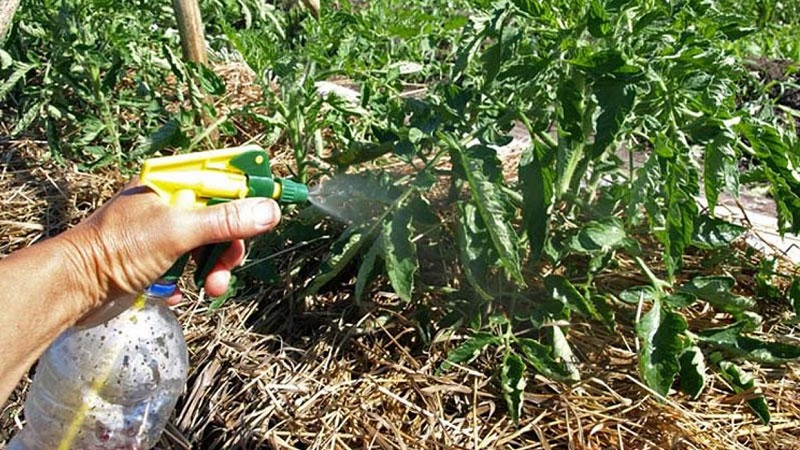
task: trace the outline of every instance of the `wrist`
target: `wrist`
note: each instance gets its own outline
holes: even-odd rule
[[[77,315],[76,319],[84,315],[102,304],[108,291],[108,283],[100,276],[98,246],[95,244],[97,237],[87,236],[97,234],[91,225],[82,224],[51,239],[58,257],[53,259],[60,262],[60,271],[58,279],[62,280],[65,292],[74,301],[72,306]]]

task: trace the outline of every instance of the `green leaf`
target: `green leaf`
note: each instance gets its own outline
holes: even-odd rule
[[[733,363],[724,360],[720,364],[720,373],[722,377],[732,388],[737,394],[742,393],[753,394],[756,396],[747,400],[748,405],[764,425],[769,425],[771,418],[769,408],[764,395],[756,393],[755,382],[752,375]]]
[[[13,63],[13,59],[9,53],[2,49],[0,49],[0,70],[4,70],[11,66]]]
[[[3,100],[7,94],[28,72],[37,66],[34,64],[27,64],[17,63],[14,70],[0,85],[0,100]]]
[[[440,366],[437,372],[441,373],[447,371],[455,365],[470,362],[477,358],[489,345],[498,344],[501,342],[500,338],[492,334],[480,332],[482,333],[476,333],[459,345],[448,352],[446,359]]]
[[[356,301],[362,301],[365,289],[372,283],[379,273],[377,264],[378,256],[382,251],[382,241],[376,239],[364,257],[359,267],[355,289],[355,295]]]
[[[573,310],[593,319],[602,321],[603,319],[593,304],[589,301],[571,284],[569,280],[559,275],[550,275],[544,279],[546,290],[554,299],[558,300],[567,305]]]
[[[597,119],[595,140],[591,152],[591,158],[598,159],[615,140],[624,123],[626,118],[633,108],[636,92],[633,86],[619,80],[604,78],[593,83],[593,90],[598,102],[600,113]]]
[[[193,67],[198,68],[200,85],[205,93],[215,96],[220,96],[225,94],[226,88],[225,83],[222,78],[217,75],[212,69],[204,64],[198,64]]]
[[[578,233],[573,238],[570,242],[570,249],[576,252],[585,254],[606,253],[612,250],[626,245],[628,241],[627,236],[623,223],[615,217],[610,217],[597,221],[591,221],[582,226]]]
[[[681,390],[687,394],[693,399],[697,399],[706,385],[708,377],[706,371],[705,359],[699,347],[693,346],[685,349],[680,356],[679,362],[680,364],[680,382]]]
[[[741,313],[754,307],[756,302],[753,299],[736,295],[730,292],[736,283],[733,278],[725,276],[701,276],[695,278],[683,286],[679,288],[679,292],[689,293],[701,299],[706,301],[719,310],[735,314]]]
[[[800,360],[800,346],[781,342],[770,342],[741,335],[747,323],[737,323],[726,327],[701,330],[695,336],[698,341],[710,344],[725,350],[734,355],[753,361],[769,364],[778,364]]]
[[[531,251],[531,261],[535,262],[540,259],[548,232],[549,217],[549,208],[553,201],[553,189],[554,175],[552,169],[543,163],[541,155],[547,150],[537,141],[533,146],[525,150],[519,166],[519,177],[523,198],[523,216],[524,228],[527,234]]]
[[[705,193],[711,215],[713,214],[720,192],[726,190],[738,198],[739,178],[738,158],[731,144],[736,137],[729,131],[723,131],[706,147],[704,159],[704,179]]]
[[[521,268],[518,244],[518,238],[513,228],[505,216],[505,209],[501,201],[503,195],[496,185],[487,181],[481,160],[477,158],[471,158],[467,156],[462,146],[449,137],[448,138],[451,150],[455,153],[454,161],[461,165],[462,172],[469,186],[473,202],[485,226],[500,264],[510,279],[520,286],[525,286]]]
[[[800,277],[793,277],[792,283],[789,288],[787,292],[787,299],[790,305],[793,309],[796,315],[800,316]]]
[[[642,286],[635,286],[620,292],[619,297],[620,300],[626,303],[633,304],[637,304],[640,302],[649,302],[654,301],[659,294],[651,285],[644,285]]]
[[[304,291],[303,296],[313,295],[321,288],[329,282],[338,276],[353,259],[368,240],[369,233],[362,226],[357,228],[349,229],[337,239],[323,263],[319,273],[314,278],[308,288]]]
[[[486,73],[485,78],[485,84],[490,84],[496,77],[499,72],[502,62],[503,46],[501,41],[491,46],[482,54],[480,58],[484,65],[484,69]]]
[[[641,341],[641,349],[639,355],[639,367],[642,378],[649,387],[662,396],[666,397],[680,369],[678,358],[683,346],[680,335],[688,328],[685,319],[680,315],[662,307],[660,299],[657,298],[649,312],[643,316],[636,326],[638,336]]]
[[[522,12],[533,17],[540,17],[543,11],[540,0],[512,0],[512,3]]]
[[[532,339],[526,338],[517,338],[516,343],[529,365],[533,367],[538,372],[548,378],[558,380],[567,381],[571,379],[571,374],[564,363],[556,361],[553,356],[553,349],[549,346]]]
[[[704,249],[715,249],[727,247],[742,236],[745,232],[747,228],[733,224],[727,221],[705,215],[701,215],[696,218],[694,226],[694,232],[692,241],[692,245]]]
[[[412,216],[407,208],[402,208],[395,212],[391,220],[383,230],[383,255],[386,265],[387,273],[394,289],[401,299],[407,302],[411,302],[415,274],[419,268],[416,250],[416,246],[412,240]]]
[[[506,401],[512,420],[517,422],[520,416],[524,398],[523,396],[526,383],[525,374],[525,365],[521,358],[517,355],[509,352],[505,354],[501,371],[501,385],[503,396]]]
[[[593,76],[599,79],[608,79],[612,77],[622,80],[634,78],[642,74],[642,70],[635,66],[629,64],[623,54],[616,50],[603,50],[595,52],[587,52],[569,61],[573,65]]]
[[[591,114],[586,112],[585,86],[582,76],[575,76],[563,82],[559,87],[557,93],[557,111],[558,145],[556,152],[555,176],[556,188],[556,198],[561,198],[567,193],[578,188],[580,180],[583,176],[583,172],[578,171],[579,167],[585,171],[586,166],[581,166],[580,162],[584,159],[585,142],[590,131],[586,121],[591,118]]]

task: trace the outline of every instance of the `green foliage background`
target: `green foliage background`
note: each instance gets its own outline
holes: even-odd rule
[[[210,69],[184,65],[175,54],[178,44],[171,11],[161,2],[142,0],[121,9],[116,1],[26,1],[0,55],[4,120],[15,122],[14,135],[46,135],[53,157],[79,161],[87,171],[109,164],[134,170],[140,159],[168,150],[187,151],[208,147],[209,131],[197,125],[199,114],[211,115],[225,139],[236,142],[238,122],[246,120],[262,128],[259,145],[290,147],[295,160],[294,176],[304,181],[334,175],[366,180],[365,200],[378,206],[374,214],[349,222],[320,259],[316,253],[298,256],[288,268],[263,257],[241,278],[275,282],[278,272],[305,279],[303,296],[329,289],[351,289],[358,300],[378,278],[389,282],[425,338],[443,330],[469,330],[470,337],[452,350],[440,370],[471,362],[490,346],[504,350],[497,376],[512,416],[517,419],[523,400],[524,380],[536,372],[568,383],[580,379],[579,364],[569,345],[569,323],[585,319],[615,330],[619,323],[634,324],[642,344],[639,352],[641,379],[661,397],[678,387],[694,398],[701,394],[710,370],[718,371],[736,392],[752,387],[753,380],[735,363],[744,359],[775,365],[800,358],[798,345],[750,336],[763,327],[758,304],[774,300],[796,309],[800,303],[796,279],[787,292],[769,286],[776,275],[767,265],[756,268],[762,281],[761,298],[733,295],[736,283],[724,251],[745,230],[713,217],[720,194],[737,195],[742,184],[765,185],[777,204],[780,230],[800,231],[800,146],[794,120],[799,112],[776,104],[775,90],[796,88],[789,79],[763,83],[752,61],[786,58],[789,74],[796,73],[800,50],[796,38],[800,13],[794,2],[771,0],[603,1],[508,1],[426,0],[410,5],[390,0],[325,3],[320,21],[311,20],[300,8],[246,0],[202,2],[210,44],[215,60],[243,58],[265,88],[263,100],[222,113],[203,103],[201,91],[222,96],[226,86]],[[328,229],[314,226],[323,215],[307,209],[259,245],[264,254],[290,250],[295,243],[324,241]],[[598,276],[620,270],[621,261],[632,261],[650,283],[620,292],[606,292],[595,282]],[[512,173],[504,168],[497,149],[509,143],[515,125],[532,139]],[[698,329],[686,320],[684,310],[705,303],[730,319],[717,329]],[[342,78],[360,88],[358,101],[318,94],[314,82]],[[708,253],[715,276],[696,277],[681,272],[685,254],[698,249]],[[657,271],[640,243],[654,244],[664,253]],[[762,422],[770,419],[763,396],[749,403]],[[435,263],[450,276],[436,278],[422,272]],[[402,167],[397,176],[378,168],[384,163]],[[711,207],[701,211],[694,198],[703,196]]]

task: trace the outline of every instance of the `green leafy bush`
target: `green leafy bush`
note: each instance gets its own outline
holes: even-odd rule
[[[730,361],[742,359],[773,363],[797,359],[797,346],[747,337],[761,322],[754,300],[732,294],[736,281],[727,277],[696,278],[680,284],[683,257],[692,247],[711,251],[731,245],[745,230],[713,217],[713,208],[722,194],[738,195],[740,182],[767,181],[778,204],[781,229],[798,231],[800,185],[790,171],[800,163],[797,137],[773,111],[765,91],[732,49],[754,32],[749,19],[721,3],[689,1],[669,5],[627,1],[557,2],[502,1],[484,5],[464,4],[446,23],[429,24],[424,16],[399,16],[399,25],[385,26],[392,7],[389,2],[329,12],[318,25],[309,25],[307,44],[290,56],[297,67],[317,69],[303,76],[324,79],[335,73],[344,74],[361,89],[360,103],[349,109],[329,97],[320,126],[337,130],[317,155],[338,173],[372,160],[396,160],[406,165],[402,175],[384,185],[393,199],[370,221],[352,223],[333,245],[305,294],[317,292],[355,267],[358,297],[381,270],[402,301],[416,303],[430,293],[447,291],[450,282],[435,284],[422,271],[421,245],[450,245],[449,259],[461,288],[452,295],[448,313],[436,327],[460,324],[473,328],[472,336],[451,350],[441,370],[468,362],[491,348],[504,353],[498,378],[513,417],[520,411],[526,371],[566,381],[579,379],[579,365],[566,338],[574,315],[615,328],[618,321],[634,320],[641,345],[639,353],[641,378],[658,396],[666,396],[675,384],[694,398],[701,393],[710,370],[719,370],[735,389],[745,384]],[[619,270],[620,258],[634,261],[651,284],[623,292],[605,292],[594,281],[598,275]],[[720,330],[695,329],[682,312],[699,301],[729,315],[734,327]],[[505,170],[498,150],[510,142],[513,127],[522,127],[531,140],[515,172]],[[652,236],[663,251],[663,276],[659,278],[645,262],[639,244]],[[424,69],[409,76],[391,68],[398,60],[419,63]],[[424,96],[404,96],[404,90],[418,81],[427,83]],[[260,70],[288,57],[250,60]],[[636,303],[641,314],[629,318],[624,302]],[[703,196],[711,207],[702,212],[694,198]],[[751,168],[742,174],[739,162],[749,160]],[[751,405],[764,422],[763,406]],[[333,44],[329,32],[344,37]],[[242,46],[245,57],[256,50]]]
[[[580,379],[580,363],[569,344],[569,324],[582,319],[614,330],[621,324],[636,326],[641,379],[660,398],[677,387],[696,399],[713,369],[737,392],[754,388],[754,381],[736,362],[746,360],[775,365],[800,358],[799,346],[750,336],[762,325],[756,300],[735,294],[736,280],[727,276],[695,276],[681,272],[687,251],[721,252],[745,231],[713,216],[720,195],[736,195],[742,183],[764,183],[777,203],[780,230],[800,231],[800,146],[790,116],[776,113],[768,91],[745,65],[751,47],[760,46],[766,56],[796,57],[796,43],[779,39],[781,27],[797,27],[790,3],[753,1],[750,9],[728,1],[507,1],[425,0],[413,8],[388,0],[325,5],[319,22],[308,20],[298,11],[254,2],[210,2],[204,6],[213,47],[237,49],[265,86],[264,110],[239,111],[265,128],[263,145],[286,144],[292,148],[298,179],[353,177],[353,214],[343,230],[318,225],[325,215],[313,209],[302,210],[283,229],[263,239],[246,274],[271,283],[283,272],[303,280],[301,296],[344,286],[360,300],[379,278],[391,285],[401,303],[414,312],[423,339],[440,330],[468,330],[468,337],[451,349],[439,370],[448,371],[491,351],[503,354],[497,378],[512,417],[519,417],[526,379],[534,373],[569,383]],[[11,60],[0,94],[8,94],[20,113],[17,131],[45,124],[54,152],[96,163],[142,147],[141,155],[168,146],[190,149],[208,132],[194,128],[196,108],[167,114],[161,87],[170,74],[189,87],[198,82],[213,91],[219,82],[201,68],[182,67],[171,54],[175,37],[165,31],[168,13],[148,1],[136,21],[122,13],[107,15],[101,2],[80,8],[63,1],[44,9],[63,12],[38,19],[24,14],[6,50]],[[648,282],[619,292],[606,290],[597,278],[620,271],[622,262],[631,262]],[[727,316],[726,326],[708,329],[691,321],[688,309],[701,303]],[[319,94],[315,83],[338,78],[359,88],[355,99]],[[510,169],[507,153],[514,134],[530,140]],[[749,403],[762,422],[770,421],[765,399],[756,395]],[[302,243],[304,249],[283,268],[270,255],[291,251]],[[136,122],[114,120],[124,108],[146,114]],[[63,148],[61,119],[80,137]],[[787,296],[796,310],[800,296],[795,282]],[[126,88],[124,73],[132,67],[136,87]],[[655,262],[643,252],[654,247],[664,256]],[[698,208],[697,197],[707,199],[708,210]],[[148,32],[148,19],[163,31]],[[60,29],[53,40],[43,29]],[[113,16],[112,26],[96,24]],[[81,155],[97,151],[99,159]]]

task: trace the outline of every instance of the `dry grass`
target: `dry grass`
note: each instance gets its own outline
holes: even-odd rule
[[[502,356],[488,354],[473,364],[436,376],[436,369],[458,336],[438,335],[430,345],[420,342],[416,328],[399,314],[402,309],[391,294],[375,291],[368,306],[356,306],[345,294],[328,294],[305,300],[293,298],[291,286],[278,286],[227,302],[219,311],[210,312],[206,300],[193,297],[178,308],[190,348],[192,371],[188,388],[162,441],[164,448],[286,448],[325,449],[372,448],[401,449],[557,448],[594,449],[616,448],[727,449],[800,449],[800,367],[768,368],[751,367],[773,410],[772,426],[761,426],[745,405],[746,396],[735,395],[716,377],[697,402],[677,394],[662,402],[641,383],[637,375],[635,333],[628,326],[613,334],[595,324],[575,323],[569,335],[582,362],[583,381],[571,387],[536,377],[528,382],[523,418],[517,425],[508,419],[501,393],[491,376]],[[87,175],[48,162],[41,142],[4,142],[0,154],[0,253],[5,254],[59,232],[88,213],[120,187],[118,174]],[[19,422],[25,382],[2,410],[0,440],[7,438]],[[603,280],[622,287],[636,280]],[[797,333],[797,327],[785,329],[785,333]],[[696,311],[698,319],[708,312]]]

